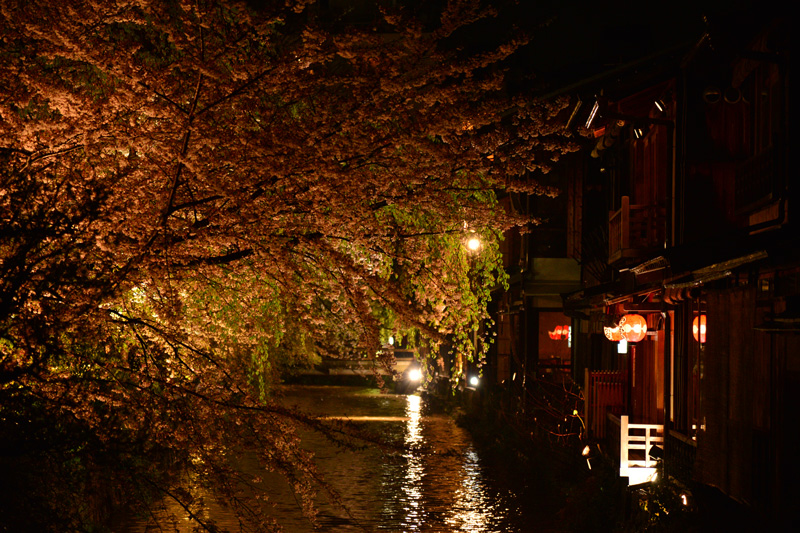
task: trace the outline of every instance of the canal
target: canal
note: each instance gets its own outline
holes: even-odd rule
[[[304,446],[314,453],[320,471],[327,482],[341,495],[347,511],[327,500],[323,490],[318,498],[319,516],[316,528],[305,518],[295,497],[286,482],[279,477],[252,471],[261,478],[274,507],[276,519],[286,532],[297,533],[319,531],[342,532],[384,531],[395,532],[555,532],[552,503],[547,501],[547,487],[518,474],[510,458],[500,461],[485,456],[467,433],[447,415],[431,413],[421,396],[384,394],[372,389],[322,386],[288,386],[282,390],[283,402],[320,417],[352,420],[360,429],[396,445],[381,449],[373,445],[359,450],[345,449],[310,431],[303,433]],[[191,520],[156,524],[163,516],[157,513],[146,519],[128,521],[125,532],[140,533],[152,531],[193,531]],[[226,530],[239,531],[238,521],[224,509],[209,502],[204,514]]]

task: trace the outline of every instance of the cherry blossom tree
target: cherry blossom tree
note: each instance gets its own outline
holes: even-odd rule
[[[1,435],[10,454],[37,442],[43,454],[38,461],[23,453],[28,480],[61,478],[64,483],[39,484],[38,492],[52,513],[41,516],[70,530],[86,529],[96,511],[68,505],[62,494],[87,493],[92,483],[112,484],[125,494],[166,495],[196,514],[192,499],[163,468],[167,462],[213,489],[258,529],[272,524],[222,451],[256,448],[265,467],[279,470],[293,481],[309,510],[318,475],[297,445],[292,422],[332,430],[272,402],[269,392],[275,369],[321,355],[376,354],[387,327],[420,333],[434,349],[445,338],[471,358],[476,349],[471,333],[486,323],[490,291],[504,282],[497,242],[506,227],[531,222],[504,211],[496,198],[505,191],[555,194],[532,179],[574,146],[557,119],[565,100],[541,101],[507,91],[504,76],[525,36],[511,33],[473,48],[474,28],[497,13],[479,1],[453,1],[424,16],[411,9],[381,12],[372,25],[350,25],[307,0],[242,3],[220,1],[72,0],[60,3],[6,0],[0,4],[0,362]],[[469,235],[480,235],[482,248],[473,254],[464,245]]]

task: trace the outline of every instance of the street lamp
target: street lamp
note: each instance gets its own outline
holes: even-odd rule
[[[480,239],[476,236],[471,236],[467,241],[467,248],[471,251],[475,252],[481,248],[481,243]]]
[[[482,244],[479,236],[474,229],[470,228],[468,223],[465,220],[463,223],[463,231],[466,235],[466,240],[462,241],[470,252],[477,252],[481,248]]]

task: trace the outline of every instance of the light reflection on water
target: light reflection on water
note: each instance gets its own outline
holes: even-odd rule
[[[328,418],[348,418],[375,434],[403,445],[402,452],[386,455],[375,449],[357,451],[343,450],[315,434],[305,434],[305,446],[314,451],[320,472],[342,496],[351,516],[320,496],[319,529],[315,529],[302,514],[287,484],[277,476],[258,471],[255,464],[250,464],[248,473],[265,478],[263,485],[275,507],[275,517],[288,533],[298,533],[320,531],[461,532],[466,533],[534,531],[522,497],[501,480],[495,479],[484,465],[468,434],[448,417],[427,414],[423,400],[418,396],[364,394],[360,390],[341,387],[291,387],[286,390],[287,402],[313,414]],[[203,515],[214,519],[219,526],[238,532],[238,522],[222,508],[209,503]],[[126,531],[139,533],[153,530],[153,519],[128,522]],[[189,521],[179,520],[164,531],[192,531]]]
[[[405,531],[418,531],[422,508],[422,494],[421,490],[424,472],[424,467],[419,447],[423,439],[420,426],[421,418],[421,397],[414,395],[408,395],[407,399],[406,414],[408,418],[405,425],[405,443],[408,450],[404,455],[406,461],[404,481],[401,486],[401,490],[404,496],[406,514],[403,518],[402,526]]]
[[[453,530],[462,531],[487,531],[493,514],[498,511],[486,497],[487,489],[483,481],[479,465],[479,459],[477,454],[471,447],[464,456],[464,461],[461,472],[462,476],[462,482],[460,487],[456,489],[454,496],[455,506],[452,516],[448,517],[446,522]]]

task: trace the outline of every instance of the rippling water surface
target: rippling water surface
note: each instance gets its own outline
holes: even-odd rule
[[[319,416],[350,419],[370,432],[404,445],[393,452],[386,453],[374,448],[356,451],[342,449],[316,434],[304,433],[305,446],[314,452],[319,469],[326,479],[342,496],[350,515],[320,496],[319,526],[316,530],[303,515],[288,485],[278,476],[263,477],[279,522],[288,533],[299,533],[317,531],[466,532],[534,532],[553,531],[542,520],[545,514],[532,495],[541,492],[493,471],[473,444],[469,435],[445,415],[428,414],[422,399],[415,395],[385,395],[362,389],[342,387],[297,387],[285,388],[285,403]],[[206,514],[222,527],[239,530],[234,517],[227,515],[225,509],[209,504]],[[151,519],[128,522],[126,530],[130,532],[160,531]],[[192,531],[190,520],[171,525],[164,531]]]

